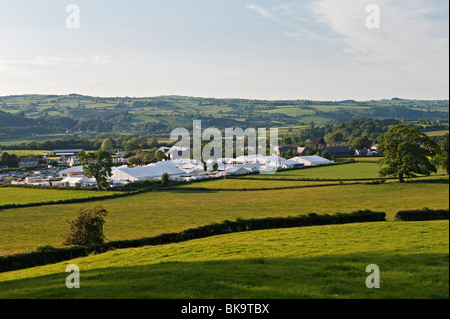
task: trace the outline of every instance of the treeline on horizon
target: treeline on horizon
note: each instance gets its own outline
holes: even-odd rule
[[[357,119],[353,119],[347,122],[342,122],[332,125],[328,124],[319,126],[312,123],[308,127],[297,130],[289,129],[289,133],[282,137],[282,142],[289,145],[303,146],[306,144],[313,144],[319,140],[323,142],[334,144],[351,144],[356,140],[362,138],[375,142],[377,141],[378,137],[387,132],[389,128],[395,125],[402,124],[406,126],[411,127],[419,125],[419,129],[424,132],[434,130],[443,130],[448,129],[447,125],[442,123],[438,123],[426,120],[410,121],[391,119],[386,119],[361,118]],[[353,147],[358,149],[362,147]]]
[[[402,124],[409,126],[424,125],[423,131],[441,129],[448,129],[447,125],[426,120],[412,121],[404,121],[392,119],[387,119],[383,120],[367,118],[361,118],[335,124],[319,125],[312,123],[307,127],[296,129],[289,129],[287,133],[280,136],[280,142],[284,144],[298,146],[313,146],[318,143],[343,144],[351,145],[357,141],[364,143],[373,142],[377,142],[378,137],[387,132],[389,128],[395,125]],[[138,150],[153,149],[163,146],[173,146],[176,142],[165,142],[161,143],[158,138],[150,134],[147,136],[124,137],[100,139],[99,138],[89,139],[65,139],[42,141],[43,142],[36,141],[24,142],[14,145],[2,146],[0,143],[0,149],[23,150],[40,150],[73,149],[95,150],[104,149],[109,151],[116,150],[123,150],[127,153],[134,152]],[[358,149],[363,147],[356,145],[352,148]],[[203,141],[205,144],[209,141]]]

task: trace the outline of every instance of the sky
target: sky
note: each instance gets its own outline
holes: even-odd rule
[[[304,0],[290,1],[268,0],[134,0],[127,1],[72,0],[0,0],[0,96],[24,94],[68,94],[75,93],[94,96],[115,96],[145,97],[171,95],[223,98],[341,100],[366,100],[398,97],[412,99],[449,99],[449,4],[447,0]],[[68,5],[75,5],[79,10],[79,20],[71,10],[66,12]],[[376,5],[378,11],[368,10],[369,5]]]

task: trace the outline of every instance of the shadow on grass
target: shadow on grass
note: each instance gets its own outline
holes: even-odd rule
[[[122,267],[108,267],[101,269],[83,270],[84,267],[92,267],[92,258],[86,265],[83,260],[79,260],[81,289],[68,289],[65,285],[66,276],[65,268],[68,263],[53,265],[51,269],[58,269],[58,274],[0,282],[0,298],[5,299],[53,298],[68,299],[248,299],[326,299],[333,298],[356,299],[449,299],[449,257],[447,253],[427,254],[377,255],[365,254],[361,255],[329,256],[298,258],[263,258],[220,260],[189,262],[164,261],[164,256],[159,263]],[[380,267],[381,289],[368,289],[365,284],[368,275],[365,271],[368,264],[376,264]],[[118,261],[112,252],[109,260]]]

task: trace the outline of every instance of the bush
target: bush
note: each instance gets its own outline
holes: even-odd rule
[[[81,246],[86,247],[92,245],[100,244],[104,243],[105,239],[103,232],[103,226],[105,222],[105,217],[109,214],[103,207],[96,205],[89,209],[84,208],[80,208],[77,216],[75,220],[69,222],[70,226],[68,232],[64,238],[62,245],[65,246]]]
[[[169,175],[166,173],[165,172],[162,176],[161,180],[161,184],[164,185],[168,185],[170,181]]]
[[[445,220],[449,219],[449,210],[433,210],[426,208],[421,209],[423,210],[408,210],[400,211],[395,215],[394,220],[405,221],[416,221],[437,220]]]

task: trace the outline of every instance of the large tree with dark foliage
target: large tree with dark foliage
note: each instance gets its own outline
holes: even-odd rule
[[[102,207],[97,205],[89,209],[85,208],[80,208],[74,221],[69,222],[70,227],[66,235],[64,236],[62,245],[67,246],[73,245],[74,246],[89,246],[104,243],[105,239],[103,229],[105,222],[105,218],[109,213]]]
[[[83,171],[84,175],[91,178],[95,178],[99,190],[103,189],[107,187],[107,178],[112,175],[112,167],[113,165],[111,156],[108,151],[99,150],[98,152],[92,153],[84,151],[80,152],[77,156],[81,163],[83,167]]]
[[[433,163],[437,166],[440,167],[445,170],[447,175],[449,175],[449,141],[448,137],[442,141],[440,145],[440,149],[439,153],[435,156]]]
[[[385,157],[379,161],[382,166],[380,170],[380,176],[397,176],[400,183],[405,182],[405,177],[409,178],[414,177],[418,174],[425,175],[429,175],[437,172],[436,166],[431,162],[429,157],[434,156],[438,150],[438,146],[436,142],[423,133],[421,133],[417,127],[413,127],[409,128],[403,125],[396,125],[388,130],[385,134],[381,136],[378,150],[382,152]]]

